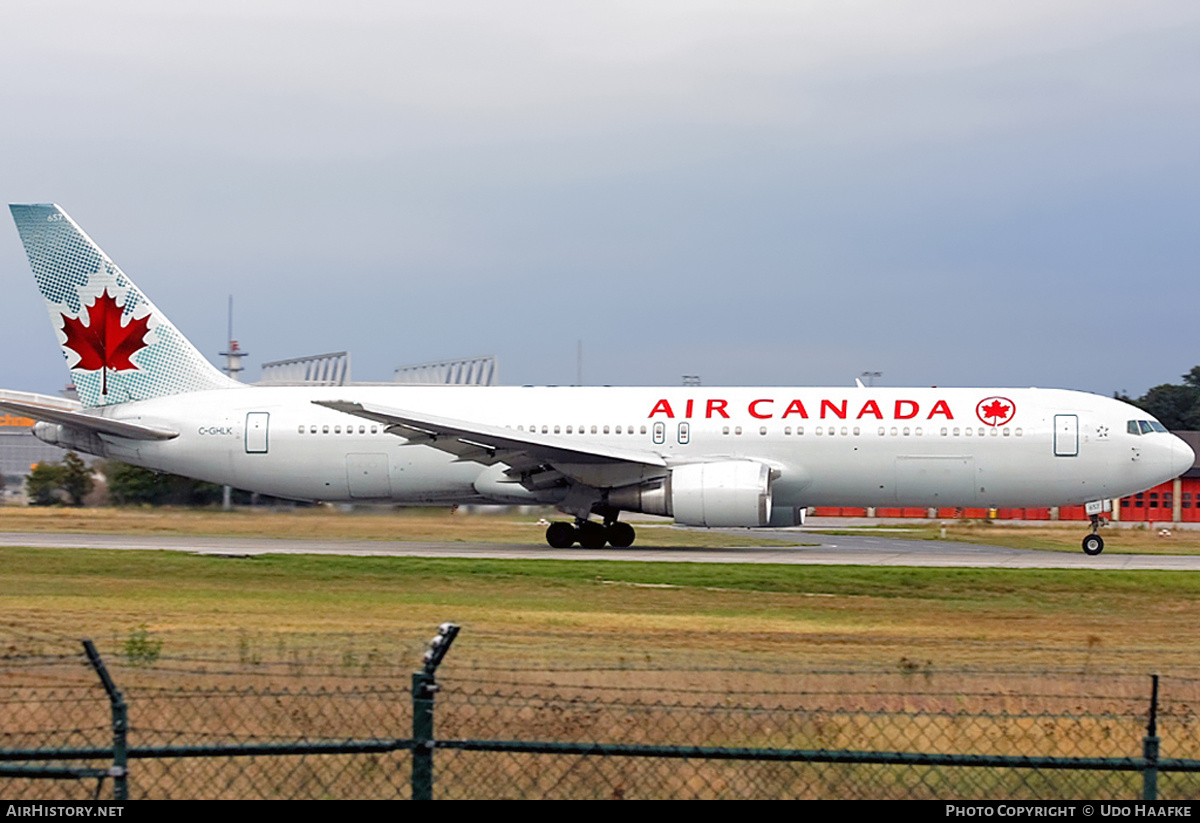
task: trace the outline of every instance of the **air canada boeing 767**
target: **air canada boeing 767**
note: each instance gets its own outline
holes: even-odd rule
[[[1105,502],[1167,481],[1192,466],[1193,450],[1142,411],[1111,398],[1067,390],[990,388],[821,388],[341,386],[246,386],[221,375],[77,225],[55,204],[10,206],[80,401],[12,391],[0,391],[0,409],[37,419],[34,434],[48,443],[153,469],[297,500],[388,502],[404,504],[541,504],[554,506],[573,519],[549,525],[545,538],[553,547],[629,547],[636,537],[621,512],[667,515],[682,524],[715,528],[798,525],[806,506],[1022,507],[1085,503],[1093,522],[1083,550],[1095,555],[1104,548],[1097,530]]]

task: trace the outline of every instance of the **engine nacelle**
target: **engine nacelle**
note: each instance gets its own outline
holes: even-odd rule
[[[612,490],[608,497],[609,504],[620,509],[675,517],[677,524],[716,527],[760,527],[768,525],[771,519],[772,497],[771,484],[773,479],[771,469],[765,464],[745,459],[719,462],[688,464],[673,468],[669,476],[636,486]]]

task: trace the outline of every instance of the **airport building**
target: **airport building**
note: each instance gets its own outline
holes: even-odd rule
[[[0,412],[0,472],[4,479],[4,497],[19,496],[26,476],[37,463],[44,461],[59,461],[65,456],[66,450],[42,442],[32,435],[33,420]]]

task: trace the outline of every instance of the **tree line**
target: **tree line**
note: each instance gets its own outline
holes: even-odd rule
[[[115,505],[162,505],[203,506],[216,504],[222,500],[223,490],[220,485],[137,467],[115,460],[107,460],[90,467],[74,452],[68,452],[61,461],[43,461],[37,464],[24,479],[29,504],[42,506],[59,505],[81,506],[95,488],[94,472],[99,469],[106,479],[108,503]],[[249,501],[249,493],[234,491],[234,501],[240,504]]]
[[[1183,384],[1164,384],[1152,388],[1139,398],[1132,398],[1121,392],[1114,393],[1115,398],[1131,404],[1151,414],[1168,429],[1174,431],[1200,431],[1200,366],[1196,366],[1182,376]]]

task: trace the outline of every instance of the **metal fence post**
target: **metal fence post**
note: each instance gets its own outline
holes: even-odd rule
[[[123,802],[128,800],[128,746],[127,742],[128,722],[128,711],[122,693],[117,689],[93,643],[89,638],[82,641],[90,664],[98,675],[109,697],[112,714],[113,746],[113,764],[108,773],[114,780],[114,800]]]
[[[443,623],[439,628],[438,634],[432,639],[424,656],[424,667],[412,675],[413,721],[413,754],[411,786],[413,800],[431,800],[433,792],[434,707],[434,695],[438,689],[435,677],[436,670],[459,631],[459,627],[451,623]]]
[[[1143,742],[1143,756],[1145,763],[1143,771],[1143,800],[1152,801],[1157,799],[1157,782],[1160,739],[1157,735],[1157,713],[1159,674],[1152,674],[1152,690],[1147,732]]]

